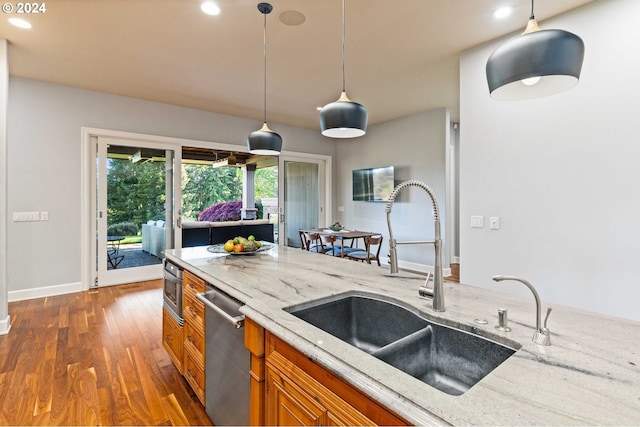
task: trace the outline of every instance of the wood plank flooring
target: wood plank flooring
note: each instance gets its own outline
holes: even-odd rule
[[[162,345],[162,280],[157,280],[103,288],[98,290],[10,303],[9,310],[12,326],[8,335],[0,336],[0,425],[213,425],[188,384],[175,368]]]

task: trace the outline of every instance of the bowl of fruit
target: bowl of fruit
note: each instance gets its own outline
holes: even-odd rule
[[[329,227],[330,230],[334,232],[338,232],[343,230],[344,228],[339,222],[335,222],[334,224]]]
[[[247,237],[238,236],[233,239],[230,239],[223,244],[215,244],[208,247],[207,250],[213,253],[222,253],[236,255],[251,255],[271,249],[274,245],[269,242],[255,240],[255,236],[251,235]]]

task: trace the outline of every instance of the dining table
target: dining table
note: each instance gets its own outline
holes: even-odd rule
[[[344,257],[347,253],[344,251],[345,241],[351,240],[350,247],[358,247],[358,239],[364,239],[365,237],[376,236],[380,235],[380,233],[367,231],[354,230],[344,229],[337,231],[332,230],[328,228],[310,228],[298,230],[301,233],[318,233],[321,235],[333,235],[343,243],[340,246],[340,257]]]

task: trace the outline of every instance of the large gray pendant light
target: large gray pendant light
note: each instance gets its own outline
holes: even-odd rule
[[[495,50],[490,56],[486,65],[486,74],[491,97],[498,100],[510,100],[529,99],[551,95],[568,89],[576,85],[580,76],[584,55],[584,44],[581,38],[574,34],[563,30],[540,30],[534,17],[534,0],[531,0],[531,13],[528,24],[523,34],[507,42]]]
[[[325,105],[320,111],[320,121],[321,131],[324,136],[335,138],[350,138],[362,136],[366,133],[367,121],[367,111],[364,106],[356,102],[351,101],[347,96],[345,86],[345,0],[342,0],[342,92],[340,98],[336,101]]]
[[[266,115],[267,109],[267,96],[266,92],[267,72],[267,53],[266,30],[266,15],[270,13],[273,8],[271,4],[267,3],[259,3],[257,7],[260,12],[264,15],[264,122],[262,128],[253,132],[248,136],[247,141],[249,152],[253,154],[264,155],[276,155],[280,154],[282,146],[282,139],[280,135],[270,130],[267,124],[267,119]]]

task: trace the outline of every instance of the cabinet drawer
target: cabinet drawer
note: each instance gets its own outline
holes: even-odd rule
[[[205,346],[205,342],[204,337],[202,331],[197,328],[198,327],[194,328],[190,322],[186,322],[184,326],[184,342],[185,346],[193,355],[197,360],[201,366],[204,366]]]
[[[185,352],[184,371],[184,375],[203,405],[205,404],[205,377],[204,370],[194,359],[190,352]]]
[[[202,279],[194,275],[187,271],[184,271],[184,287],[185,291],[191,291],[194,295],[201,292],[204,292],[205,288],[205,281]]]
[[[204,331],[205,319],[205,315],[204,304],[200,301],[196,299],[191,297],[187,297],[184,301],[184,305],[183,314],[185,319],[185,323],[191,322],[191,326],[198,329],[202,332]]]

